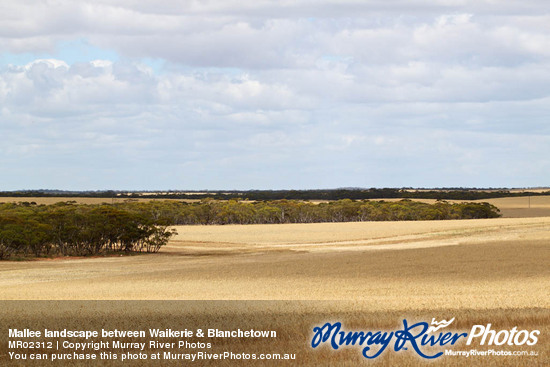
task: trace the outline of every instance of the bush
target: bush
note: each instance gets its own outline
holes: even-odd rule
[[[16,254],[27,256],[38,256],[54,254],[84,256],[95,255],[111,251],[118,252],[158,252],[176,232],[168,226],[187,224],[220,224],[299,223],[367,221],[464,219],[493,218],[500,216],[499,210],[489,203],[468,203],[452,204],[444,201],[428,204],[405,199],[395,202],[344,199],[336,201],[317,204],[293,200],[246,202],[238,200],[220,201],[205,199],[195,203],[172,201],[129,202],[109,205],[78,205],[74,201],[45,206],[27,203],[11,204],[0,204],[0,259],[5,259]]]
[[[89,205],[77,205],[70,202],[46,206],[41,206],[22,204],[6,204],[0,205],[0,259],[4,259],[16,254],[39,256],[53,254],[85,256],[90,255],[95,255],[109,251],[142,252],[156,252],[165,245],[174,233],[161,223],[142,213],[127,210],[110,205],[93,206]]]

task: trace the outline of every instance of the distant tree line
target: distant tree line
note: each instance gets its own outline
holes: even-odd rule
[[[347,199],[316,204],[309,202],[290,200],[260,201],[251,202],[233,199],[225,201],[205,199],[198,202],[190,203],[178,201],[162,201],[132,202],[113,204],[118,207],[137,212],[147,212],[156,220],[174,225],[211,224],[266,224],[289,223],[343,222],[362,221],[392,221],[417,220],[471,219],[500,217],[499,209],[489,203],[452,203],[441,201],[431,204],[405,199],[398,201],[376,201]]]
[[[68,202],[49,205],[37,205],[33,203],[12,203],[0,204],[0,260],[15,254],[27,256],[68,255],[86,256],[110,252],[156,252],[165,245],[174,233],[168,226],[175,225],[200,225],[300,223],[368,221],[396,221],[493,218],[500,216],[498,208],[488,203],[451,203],[444,201],[429,204],[405,199],[398,201],[376,201],[347,199],[316,204],[309,202],[290,200],[260,201],[221,200],[206,199],[191,203],[171,200],[138,202],[129,200],[123,203],[96,205],[87,205]]]
[[[40,190],[22,191],[0,192],[0,196],[23,197],[64,197],[68,196],[77,197],[122,198],[150,198],[173,199],[202,199],[211,198],[217,200],[227,200],[241,198],[260,201],[271,200],[335,200],[350,199],[357,200],[403,198],[414,199],[463,200],[478,200],[503,197],[532,196],[550,195],[550,191],[540,192],[512,192],[506,189],[450,188],[437,189],[372,188],[368,189],[341,189],[319,190],[261,190],[239,191],[220,191],[190,192],[176,191],[147,193],[141,192],[101,191],[74,191]]]
[[[13,255],[32,256],[64,255],[85,256],[111,252],[156,252],[167,243],[169,239],[174,233],[167,225],[155,220],[145,213],[108,205],[78,205],[73,202],[68,202],[51,205],[37,205],[29,203],[12,203],[0,204],[0,259],[6,259]]]

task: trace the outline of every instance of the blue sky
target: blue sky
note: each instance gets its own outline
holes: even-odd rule
[[[95,60],[109,60],[115,62],[119,60],[118,54],[113,50],[102,49],[97,47],[92,44],[85,38],[76,38],[57,42],[55,48],[47,52],[40,52],[36,53],[30,52],[17,53],[7,52],[3,52],[1,56],[2,65],[24,65],[31,63],[37,59],[57,59],[65,61],[69,65],[79,62],[89,62]]]
[[[216,1],[204,2],[109,0],[92,1],[66,0],[53,2],[11,1],[0,5],[0,154],[1,190],[38,189],[100,190],[229,189],[288,189],[358,187],[520,187],[548,186],[550,176],[550,17],[547,5],[539,1],[507,1],[497,5],[492,1],[308,1]]]

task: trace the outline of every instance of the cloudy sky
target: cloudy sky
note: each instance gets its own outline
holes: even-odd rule
[[[524,187],[550,186],[550,8],[544,0],[303,0],[286,1],[76,0],[7,0],[0,3],[0,190],[33,189],[256,189],[364,187]]]

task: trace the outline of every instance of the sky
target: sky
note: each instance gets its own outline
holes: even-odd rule
[[[0,191],[30,189],[101,190],[305,189],[355,187],[525,187],[550,186],[550,8],[544,0],[286,0],[278,1],[82,0],[0,1]]]

